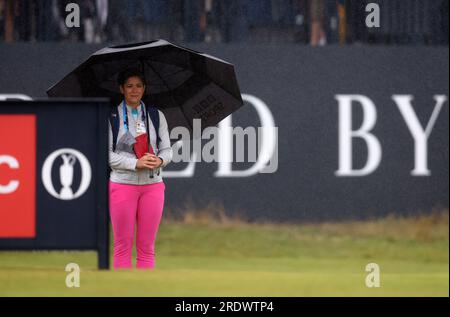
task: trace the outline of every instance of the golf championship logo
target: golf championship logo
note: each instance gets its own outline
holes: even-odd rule
[[[84,194],[89,186],[91,181],[92,172],[91,171],[91,167],[87,158],[80,152],[74,149],[65,148],[56,151],[49,155],[45,161],[42,170],[42,181],[47,191],[55,198],[63,200],[72,200],[77,198]],[[58,191],[55,188],[52,177],[52,171],[56,161],[60,163],[57,170],[57,174],[59,174],[59,180],[61,187]],[[81,178],[79,187],[74,190],[74,173],[75,169],[74,167],[77,162],[79,163],[81,170]]]

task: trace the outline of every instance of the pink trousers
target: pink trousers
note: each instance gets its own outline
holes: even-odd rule
[[[115,269],[132,267],[132,250],[135,230],[136,228],[136,245],[137,257],[136,268],[150,269],[154,267],[155,263],[155,240],[163,211],[165,186],[164,182],[146,185],[134,185],[114,183],[109,181],[109,194],[110,214],[114,237],[114,256],[113,265]]]

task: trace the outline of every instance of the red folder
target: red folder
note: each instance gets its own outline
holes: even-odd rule
[[[147,153],[155,154],[151,146],[149,146],[148,135],[147,133],[144,134],[142,134],[135,138],[136,142],[133,146],[134,151],[137,158],[139,159]]]

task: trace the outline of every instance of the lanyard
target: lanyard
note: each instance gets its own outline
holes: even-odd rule
[[[123,119],[124,127],[125,131],[128,131],[128,123],[127,108],[124,100],[122,104],[123,112]],[[145,117],[146,119],[145,112],[145,108],[143,103],[142,100],[140,104],[141,108],[142,122],[146,123]]]

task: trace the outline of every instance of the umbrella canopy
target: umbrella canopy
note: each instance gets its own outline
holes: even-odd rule
[[[170,129],[177,126],[184,126],[192,132],[193,119],[201,119],[202,129],[216,124],[242,106],[243,104],[233,65],[218,58],[179,46],[164,40],[155,41],[103,48],[92,55],[84,62],[60,81],[47,90],[48,97],[110,97],[114,105],[118,104],[122,99],[117,81],[119,73],[128,68],[137,68],[143,73],[146,83],[146,93],[142,100],[148,105],[155,106],[164,112]]]

